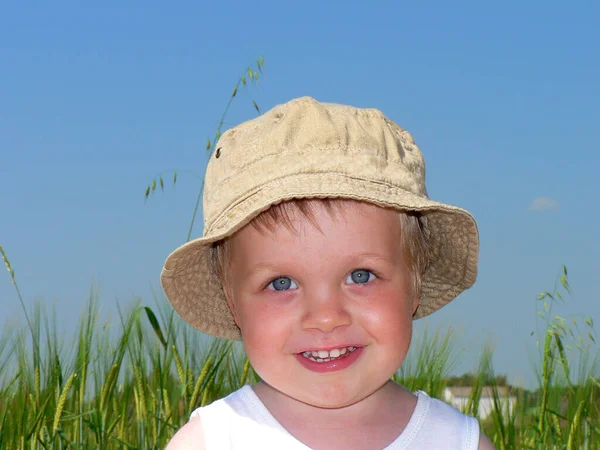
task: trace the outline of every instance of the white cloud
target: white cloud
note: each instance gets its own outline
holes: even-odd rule
[[[548,197],[537,196],[532,202],[529,207],[529,210],[538,212],[542,211],[559,210],[559,203],[552,199]]]

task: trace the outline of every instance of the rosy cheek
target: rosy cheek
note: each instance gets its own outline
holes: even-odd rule
[[[271,347],[283,336],[290,325],[291,318],[289,313],[282,305],[261,301],[253,302],[252,308],[243,308],[241,324],[244,339],[248,345],[258,346]]]
[[[391,289],[372,289],[367,293],[365,288],[363,295],[357,297],[355,302],[358,307],[368,313],[379,316],[383,315],[389,318],[389,314],[397,314],[404,311],[402,308],[402,303],[405,303],[403,298],[395,291]]]

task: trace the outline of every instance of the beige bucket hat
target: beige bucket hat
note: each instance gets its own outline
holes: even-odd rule
[[[420,304],[414,318],[423,317],[441,308],[474,283],[477,275],[479,241],[477,225],[472,215],[463,209],[429,200],[425,184],[425,166],[422,154],[409,133],[387,118],[378,109],[365,109],[330,103],[321,103],[310,97],[303,97],[275,107],[259,117],[236,126],[222,135],[207,166],[203,204],[205,223],[203,236],[179,247],[167,257],[161,275],[161,284],[173,307],[183,319],[202,332],[227,339],[240,339],[241,335],[227,304],[222,287],[210,269],[211,244],[230,236],[272,205],[294,198],[333,197],[354,199],[400,210],[418,211],[426,217],[432,256],[422,280]]]

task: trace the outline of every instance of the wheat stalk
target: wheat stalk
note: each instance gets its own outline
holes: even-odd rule
[[[66,383],[60,396],[54,417],[53,426],[53,434],[56,434],[56,430],[57,430],[69,391],[77,375],[75,372],[69,378]]]

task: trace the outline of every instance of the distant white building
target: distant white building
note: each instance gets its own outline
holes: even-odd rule
[[[446,387],[443,393],[444,400],[459,410],[465,411],[469,403],[473,388],[471,387]],[[493,391],[491,387],[483,387],[480,398],[478,408],[478,417],[485,420],[492,412],[494,408]],[[505,416],[513,413],[516,403],[516,397],[509,394],[508,387],[497,387],[499,405]]]

